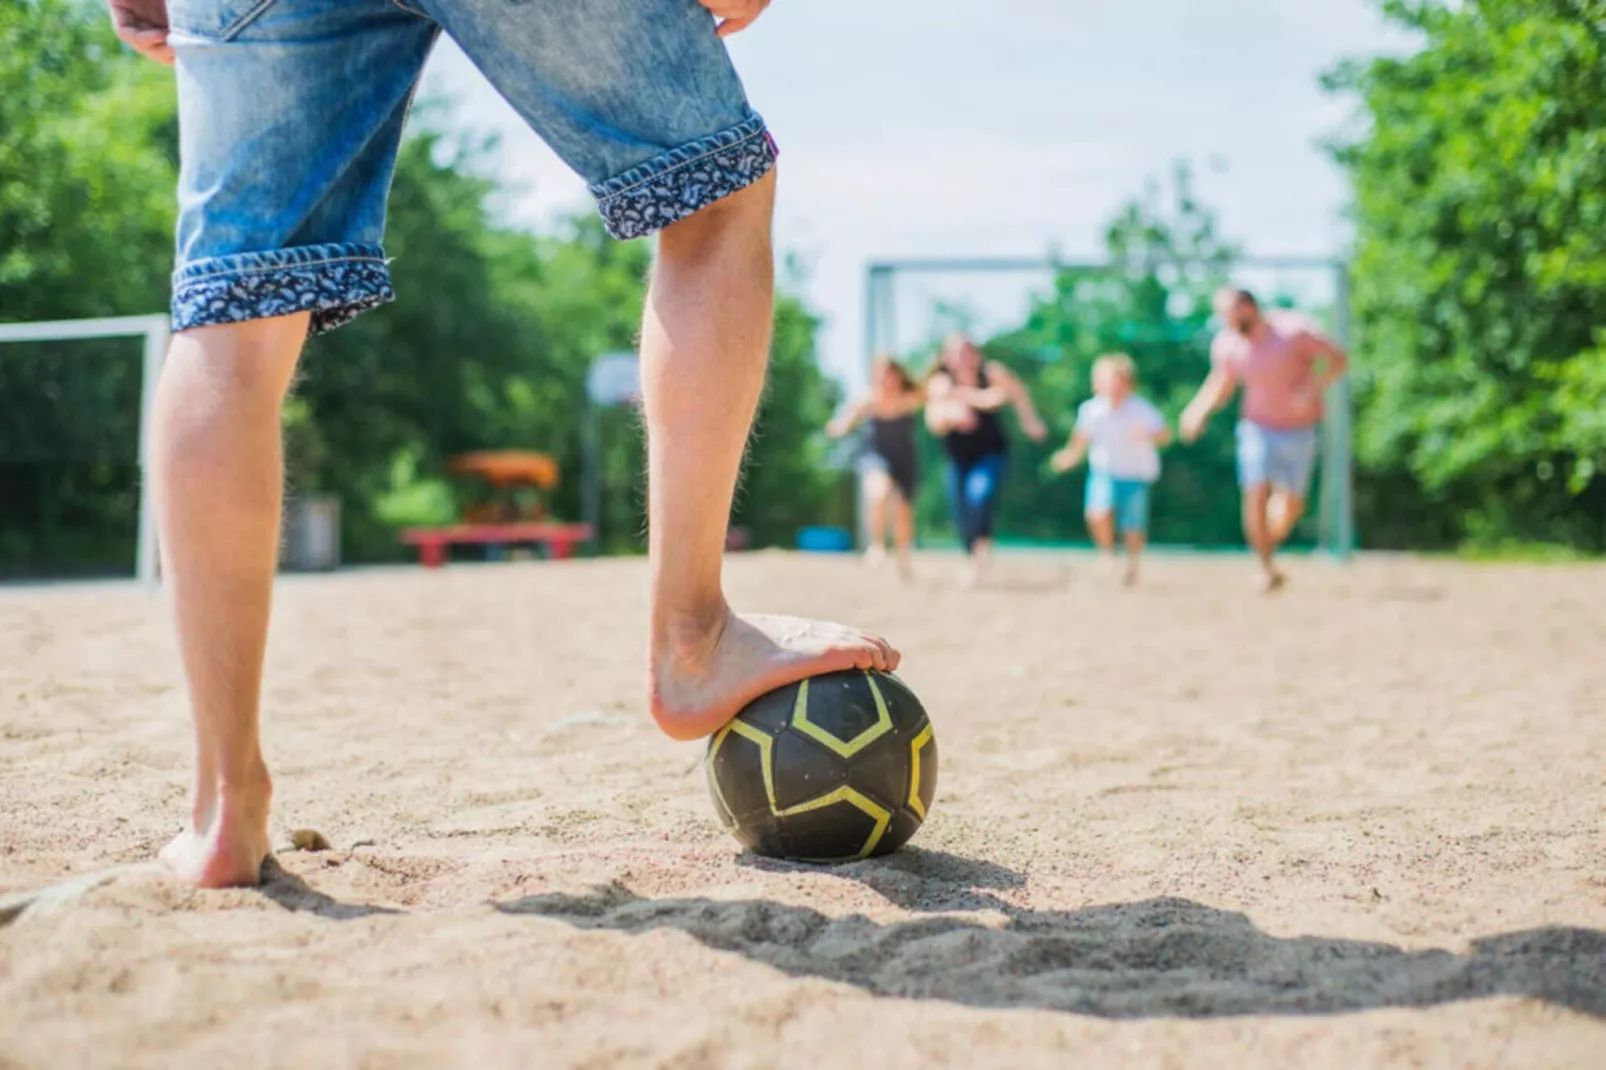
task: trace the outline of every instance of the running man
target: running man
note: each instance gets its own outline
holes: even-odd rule
[[[1093,365],[1094,397],[1081,404],[1069,443],[1051,458],[1051,468],[1063,474],[1087,459],[1089,464],[1084,509],[1089,530],[1112,575],[1118,568],[1116,536],[1121,536],[1127,558],[1120,577],[1127,587],[1137,583],[1141,555],[1145,549],[1151,487],[1160,477],[1160,449],[1170,443],[1171,434],[1165,418],[1153,404],[1136,393],[1137,368],[1130,355],[1112,354],[1099,357]]]
[[[1259,562],[1261,587],[1268,592],[1280,589],[1287,581],[1275,562],[1275,555],[1303,514],[1316,453],[1324,392],[1348,370],[1346,353],[1304,317],[1289,311],[1264,312],[1250,291],[1230,288],[1216,295],[1215,311],[1225,324],[1212,343],[1212,371],[1182,415],[1180,426],[1184,442],[1197,441],[1213,413],[1225,406],[1240,385],[1244,391],[1236,439],[1245,536]]]
[[[774,142],[749,103],[721,39],[752,24],[769,0],[593,0],[532,4],[488,0],[186,0],[107,0],[120,37],[141,52],[176,66],[181,156],[172,346],[157,392],[151,438],[163,571],[172,598],[197,742],[191,822],[161,855],[183,880],[209,887],[256,883],[267,853],[271,784],[260,746],[258,711],[283,491],[279,415],[305,340],[394,298],[381,240],[388,188],[408,107],[434,40],[449,33],[529,124],[589,183],[610,233],[622,239],[661,235],[642,328],[641,361],[649,459],[650,644],[646,664],[650,713],[677,740],[705,736],[758,694],[811,674],[850,668],[895,669],[899,657],[883,640],[850,628],[798,619],[736,615],[723,596],[721,562],[734,485],[764,376],[772,321]]]
[[[1027,436],[1039,442],[1048,434],[1023,384],[1008,369],[996,361],[984,361],[980,350],[966,338],[958,334],[948,337],[927,382],[927,425],[943,442],[949,457],[948,482],[956,528],[967,556],[960,582],[971,587],[983,580],[990,562],[994,528],[994,512],[1008,464],[1008,442],[999,413],[1012,405]]]
[[[861,459],[866,502],[869,511],[870,543],[866,560],[877,565],[885,556],[888,503],[893,509],[894,545],[901,575],[906,579],[912,576],[911,554],[914,529],[914,503],[919,478],[915,419],[924,403],[925,392],[901,363],[882,353],[873,361],[870,394],[829,424],[827,430],[831,437],[842,438],[864,421],[870,424],[869,448]]]

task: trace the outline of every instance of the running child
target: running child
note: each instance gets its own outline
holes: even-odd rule
[[[1093,364],[1094,397],[1081,404],[1069,444],[1050,459],[1054,470],[1063,474],[1088,459],[1089,471],[1086,484],[1085,515],[1090,532],[1113,575],[1119,571],[1125,585],[1137,583],[1140,556],[1145,548],[1150,489],[1161,473],[1159,450],[1172,440],[1164,415],[1137,392],[1135,362],[1124,353],[1102,356]],[[1116,533],[1122,536],[1126,554],[1125,570],[1120,570],[1116,554]]]

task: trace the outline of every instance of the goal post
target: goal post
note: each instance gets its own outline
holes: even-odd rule
[[[875,260],[866,265],[863,299],[863,356],[866,373],[878,352],[904,353],[934,344],[938,315],[910,316],[900,284],[915,280],[930,287],[957,286],[974,293],[995,289],[1011,275],[1045,283],[1066,275],[1094,278],[1121,276],[1128,269],[1109,261],[1068,261],[1045,257],[937,257]],[[1316,516],[1315,550],[1337,561],[1348,561],[1354,550],[1352,403],[1349,381],[1345,376],[1329,389],[1320,444],[1319,497],[1312,505]],[[1351,348],[1350,280],[1348,263],[1334,258],[1285,256],[1279,257],[1240,257],[1220,263],[1182,263],[1168,266],[1205,275],[1262,279],[1285,280],[1291,275],[1317,283],[1334,339],[1347,350]],[[1013,300],[1031,296],[1031,285],[1017,286]],[[861,493],[860,539],[866,537]],[[929,298],[933,312],[944,303],[944,298]],[[1262,291],[1261,297],[1275,300],[1281,294]]]
[[[169,342],[169,318],[164,314],[92,319],[0,324],[0,343],[67,341],[126,337],[143,339],[140,405],[138,460],[140,475],[137,542],[135,570],[138,581],[151,587],[158,582],[158,557],[155,515],[151,492],[148,433],[149,416],[153,406],[156,387]]]

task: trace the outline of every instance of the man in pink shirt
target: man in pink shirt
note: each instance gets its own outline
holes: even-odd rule
[[[1226,405],[1241,384],[1243,392],[1237,435],[1237,453],[1245,535],[1260,564],[1262,587],[1271,592],[1286,583],[1273,557],[1302,515],[1317,449],[1317,432],[1324,393],[1347,369],[1346,353],[1302,315],[1286,311],[1263,312],[1252,292],[1231,288],[1217,295],[1215,309],[1225,325],[1212,343],[1212,371],[1183,414],[1180,424],[1184,441],[1197,441],[1211,415]]]

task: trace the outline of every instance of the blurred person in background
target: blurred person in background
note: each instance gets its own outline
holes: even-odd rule
[[[1022,382],[998,361],[985,361],[979,349],[964,335],[954,334],[945,341],[938,361],[928,376],[926,419],[929,429],[942,440],[948,456],[948,483],[956,529],[967,556],[960,582],[972,587],[984,579],[990,562],[994,535],[994,514],[1008,465],[1009,443],[1000,415],[1004,409],[1013,407],[1025,433],[1036,442],[1048,435]]]
[[[1127,354],[1109,354],[1096,359],[1093,368],[1094,397],[1081,404],[1069,443],[1051,458],[1052,469],[1063,474],[1086,460],[1089,464],[1084,507],[1086,524],[1112,575],[1119,574],[1124,585],[1133,586],[1138,579],[1140,559],[1145,548],[1151,488],[1161,475],[1160,449],[1169,443],[1172,435],[1164,417],[1152,403],[1136,393],[1137,375],[1135,362]],[[1124,568],[1118,563],[1116,538],[1119,533],[1125,548]]]
[[[870,564],[878,564],[885,558],[888,511],[892,511],[894,548],[901,576],[912,578],[911,554],[914,536],[914,502],[918,487],[917,417],[925,400],[925,390],[901,363],[884,353],[873,361],[869,396],[854,404],[827,426],[830,436],[841,439],[862,424],[869,424],[868,442],[860,461],[864,497],[868,512],[870,545],[865,556]]]
[[[1287,583],[1274,558],[1303,514],[1318,447],[1318,427],[1322,418],[1324,392],[1348,370],[1347,354],[1306,317],[1287,310],[1264,311],[1248,289],[1225,289],[1216,295],[1215,312],[1224,325],[1211,344],[1211,372],[1182,415],[1180,427],[1184,441],[1194,442],[1202,435],[1211,415],[1225,406],[1241,387],[1243,394],[1237,431],[1237,462],[1245,537],[1259,564],[1258,581],[1263,591],[1277,591]]]

